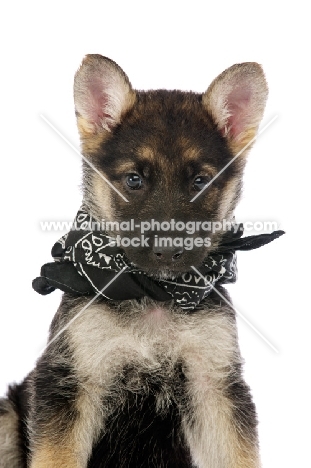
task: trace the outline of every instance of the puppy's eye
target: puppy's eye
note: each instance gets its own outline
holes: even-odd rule
[[[141,188],[142,184],[142,180],[140,176],[134,173],[130,173],[126,178],[126,182],[128,186],[129,187],[134,190],[137,190]]]
[[[197,176],[194,180],[193,184],[193,188],[197,191],[201,191],[209,181],[210,180],[208,177],[204,176]]]

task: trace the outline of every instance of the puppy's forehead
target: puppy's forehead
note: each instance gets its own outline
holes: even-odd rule
[[[137,101],[134,106],[124,118],[120,125],[110,139],[103,143],[104,156],[103,160],[117,175],[136,171],[147,176],[154,170],[153,174],[168,173],[185,175],[190,177],[200,172],[212,175],[215,167],[223,164],[223,153],[225,144],[212,119],[202,105],[202,96],[191,92],[159,90],[155,91],[138,93]]]
[[[139,155],[150,160],[160,156],[171,158],[177,157],[188,161],[195,160],[208,148],[213,149],[215,136],[217,130],[214,122],[202,104],[202,95],[190,92],[158,90],[139,94],[136,104],[124,122],[124,132],[133,131],[131,140],[140,146]]]
[[[151,126],[154,130],[158,129],[161,130],[168,127],[171,131],[174,130],[179,134],[188,127],[188,130],[195,122],[196,124],[200,121],[208,125],[212,122],[202,104],[202,95],[197,93],[191,92],[160,90],[153,90],[155,91],[141,92],[137,93],[137,99],[131,114],[133,121],[137,120],[144,123],[145,127]]]

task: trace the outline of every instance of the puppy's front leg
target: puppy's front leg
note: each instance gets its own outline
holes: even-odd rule
[[[39,412],[38,417],[33,420],[31,431],[33,434],[31,440],[31,459],[30,468],[86,468],[92,449],[94,443],[97,439],[102,426],[102,413],[99,402],[100,398],[86,388],[82,388],[71,403],[61,408],[54,408],[55,412],[49,420],[47,418],[48,414],[37,407],[37,411]],[[54,411],[52,407],[47,411],[51,414]]]
[[[208,384],[205,392],[200,389],[193,392],[192,399],[183,422],[184,434],[190,450],[194,464],[198,468],[260,468],[256,429],[255,412],[246,385],[240,382],[239,401],[232,402],[225,391]]]
[[[78,460],[74,454],[72,445],[69,445],[69,441],[60,445],[53,445],[48,441],[41,441],[39,447],[35,451],[32,457],[31,461],[30,468],[84,468],[86,464],[82,465]]]
[[[82,381],[77,377],[68,348],[63,345],[57,346],[53,344],[40,359],[32,377],[31,390],[31,408],[28,423],[31,456],[29,464],[30,468],[86,468],[92,449],[93,445],[97,439],[102,428],[103,420],[100,388],[86,380]]]
[[[237,345],[235,323],[234,318],[221,313],[210,314],[202,319],[201,328],[197,327],[191,334],[183,353],[184,373],[187,384],[187,394],[181,405],[183,414],[182,421],[183,432],[193,460],[194,466],[198,468],[260,468],[260,463],[257,436],[257,421],[255,409],[248,387],[243,380],[242,373],[241,359]]]

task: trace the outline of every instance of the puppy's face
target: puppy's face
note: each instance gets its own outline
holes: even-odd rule
[[[239,197],[246,150],[235,158],[252,139],[255,135],[262,116],[267,94],[267,88],[261,67],[253,63],[235,65],[227,70],[215,80],[204,94],[164,90],[144,92],[134,91],[126,75],[113,61],[98,55],[92,55],[85,58],[75,78],[75,103],[83,153],[96,169],[84,164],[84,201],[97,220],[115,221],[113,236],[119,235],[128,260],[148,273],[159,277],[176,275],[190,270],[192,265],[199,266],[210,251],[215,249],[223,234],[222,230],[213,231],[213,223],[232,219],[234,209]],[[120,223],[133,220],[130,231],[120,229]]]

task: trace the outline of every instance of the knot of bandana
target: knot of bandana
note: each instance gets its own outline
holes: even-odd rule
[[[195,271],[188,272],[177,277],[163,280],[156,280],[129,262],[123,250],[117,246],[114,238],[101,230],[91,228],[94,224],[90,215],[82,208],[78,212],[74,222],[74,228],[60,239],[52,248],[52,255],[55,261],[44,265],[41,269],[41,276],[33,280],[33,288],[40,294],[49,294],[57,288],[65,292],[77,295],[99,294],[106,299],[117,301],[129,299],[137,299],[147,296],[159,301],[173,301],[184,310],[193,310],[210,294],[215,284],[234,283],[237,275],[236,250],[250,250],[261,247],[282,235],[284,231],[276,231],[270,234],[263,234],[241,238],[243,231],[243,226],[239,224],[239,229],[226,233],[220,246],[204,260],[201,266]]]

